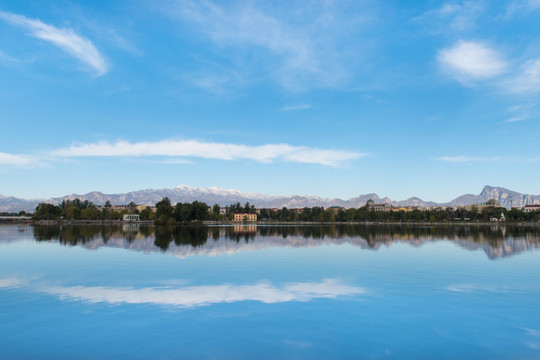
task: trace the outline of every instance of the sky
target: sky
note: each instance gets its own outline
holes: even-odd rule
[[[539,194],[540,162],[540,0],[478,1],[185,1],[4,1],[0,3],[0,194],[25,198],[42,198],[94,191],[117,193],[152,188],[169,188],[184,184],[196,187],[216,187],[277,195],[301,194],[344,199],[372,192],[398,201],[414,196],[433,201],[447,201],[466,193],[479,194],[484,185],[501,186],[524,193]]]

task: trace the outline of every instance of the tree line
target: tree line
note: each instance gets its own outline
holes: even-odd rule
[[[242,206],[239,202],[225,207],[223,213],[220,205],[215,204],[211,207],[204,202],[194,201],[191,203],[178,203],[173,207],[169,198],[166,197],[156,204],[156,218],[155,223],[159,225],[164,225],[178,223],[184,223],[196,221],[229,221],[233,219],[235,213],[256,213],[255,206],[248,203]]]
[[[445,222],[466,221],[489,222],[491,218],[495,218],[499,219],[502,213],[508,222],[517,222],[540,221],[540,211],[532,212],[527,212],[517,209],[508,210],[502,207],[493,206],[484,208],[481,211],[474,207],[470,210],[465,209],[449,210],[451,209],[435,210],[416,209],[411,211],[374,211],[365,207],[344,209],[337,209],[331,208],[325,209],[321,207],[304,208],[300,210],[293,210],[285,208],[276,211],[269,209],[261,209],[259,215],[259,219],[263,221],[265,220],[285,222],[403,222]]]
[[[300,209],[289,209],[285,207],[279,210],[263,208],[258,210],[258,220],[263,221],[296,222],[440,222],[471,221],[488,222],[492,218],[499,218],[504,213],[507,222],[519,222],[540,221],[540,211],[526,212],[519,209],[508,209],[496,206],[490,206],[480,209],[474,207],[470,210],[464,209],[422,210],[418,209],[411,211],[374,211],[365,207],[345,209],[339,208],[307,207]],[[210,206],[203,202],[195,201],[188,203],[177,203],[173,206],[169,198],[165,197],[157,203],[155,212],[149,207],[139,210],[136,204],[131,202],[121,211],[115,211],[108,200],[104,206],[100,207],[87,200],[76,199],[63,201],[58,205],[46,203],[39,203],[33,215],[34,220],[121,220],[124,214],[139,214],[141,220],[152,220],[159,225],[183,223],[198,221],[229,221],[233,219],[235,213],[256,213],[255,206],[248,203],[242,205],[238,202],[223,209],[217,204]]]
[[[140,212],[136,204],[132,202],[122,211],[115,211],[108,200],[103,207],[99,207],[93,203],[87,200],[83,201],[77,198],[72,200],[64,200],[58,205],[47,203],[39,203],[33,215],[33,220],[58,220],[62,219],[71,220],[121,220],[125,214],[139,214],[142,220],[153,220],[156,216],[148,206]]]

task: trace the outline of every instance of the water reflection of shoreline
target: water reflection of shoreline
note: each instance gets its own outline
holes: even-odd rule
[[[466,227],[451,227],[365,226],[262,226],[251,225],[247,226],[211,227],[198,226],[168,227],[154,227],[140,226],[136,228],[116,226],[34,226],[33,235],[37,241],[56,241],[68,245],[81,245],[89,249],[96,249],[103,246],[114,247],[147,252],[166,252],[181,257],[185,257],[204,254],[215,256],[222,254],[256,250],[271,247],[315,247],[325,245],[349,244],[364,249],[376,250],[383,246],[390,246],[394,243],[406,243],[416,247],[426,243],[439,240],[451,241],[467,250],[483,250],[490,259],[500,258],[540,248],[540,231],[534,228],[506,226]]]

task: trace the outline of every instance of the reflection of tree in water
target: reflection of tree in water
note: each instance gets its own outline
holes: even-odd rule
[[[218,227],[214,227],[210,229],[212,239],[215,241],[218,241],[220,238],[220,229]]]
[[[147,227],[141,227],[139,231],[125,231],[122,226],[116,225],[69,225],[65,226],[55,225],[37,225],[33,227],[34,231],[34,238],[38,241],[47,241],[56,240],[63,244],[75,245],[82,244],[99,239],[106,243],[113,237],[122,238],[130,242],[136,239],[139,235],[148,231]]]
[[[484,247],[485,251],[493,254],[506,253],[509,244],[515,244],[515,251],[524,251],[524,247],[538,248],[540,243],[540,228],[532,226],[496,225],[490,226],[418,226],[378,224],[372,225],[354,224],[356,225],[320,225],[220,227],[192,226],[141,226],[136,229],[114,225],[78,225],[58,226],[50,225],[33,226],[35,241],[49,241],[54,240],[66,245],[87,244],[92,247],[104,245],[113,239],[125,240],[130,244],[136,241],[153,241],[153,245],[163,251],[167,251],[173,242],[176,247],[184,246],[201,247],[210,239],[216,241],[227,239],[236,243],[257,241],[257,238],[279,238],[300,237],[310,241],[323,240],[338,243],[349,241],[353,243],[361,242],[371,248],[377,248],[382,244],[388,245],[397,241],[417,245],[433,240],[448,239],[468,248]],[[115,241],[112,246],[129,247]]]
[[[163,251],[167,250],[173,241],[176,246],[187,245],[194,247],[201,246],[205,244],[210,234],[207,227],[203,226],[156,226],[154,230],[155,239],[154,244]]]
[[[201,246],[205,244],[209,236],[208,227],[199,226],[187,227],[175,227],[173,233],[174,241],[176,246],[183,245],[190,245],[193,247],[197,247]]]
[[[155,246],[159,247],[162,251],[166,251],[169,247],[169,245],[172,241],[173,237],[172,236],[172,227],[170,226],[159,226],[154,229],[155,240],[154,242]]]

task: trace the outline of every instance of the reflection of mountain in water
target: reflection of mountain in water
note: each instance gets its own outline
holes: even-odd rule
[[[34,236],[37,241],[56,241],[68,245],[81,245],[89,249],[96,249],[103,246],[114,247],[147,252],[163,251],[180,257],[199,255],[217,255],[275,247],[313,247],[325,245],[348,244],[365,249],[377,249],[383,246],[389,246],[395,242],[407,243],[414,246],[419,246],[425,243],[438,240],[449,240],[468,250],[483,250],[490,259],[499,258],[540,248],[540,229],[533,227],[499,226],[470,227],[458,226],[441,227],[390,226],[384,225],[371,226],[365,225],[346,225],[342,226],[290,226],[228,227],[206,227],[200,226],[154,227],[80,226],[34,226]]]

